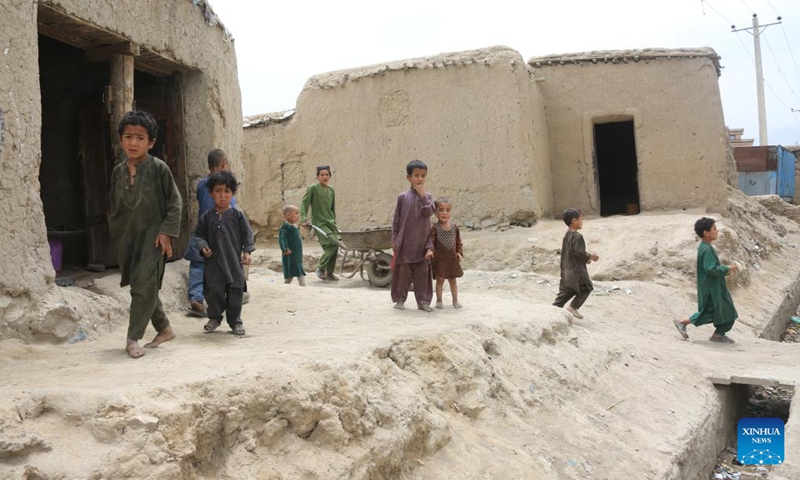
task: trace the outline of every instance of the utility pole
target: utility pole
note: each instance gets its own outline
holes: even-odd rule
[[[762,147],[768,145],[766,111],[764,93],[764,84],[761,55],[760,40],[760,34],[769,26],[776,25],[781,23],[781,17],[777,17],[777,22],[764,25],[759,25],[757,14],[754,13],[752,17],[752,27],[736,29],[734,24],[731,26],[732,32],[747,31],[753,35],[754,39],[754,46],[756,73],[756,79],[759,125],[759,143]]]

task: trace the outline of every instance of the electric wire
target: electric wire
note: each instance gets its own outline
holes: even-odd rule
[[[776,68],[784,80],[789,89],[794,97],[800,100],[800,98],[795,92],[790,83],[788,79],[784,73],[777,58],[772,49],[767,36],[763,36],[766,45],[775,63]]]
[[[797,61],[794,55],[792,47],[785,29],[783,23],[781,23],[781,28],[789,50],[795,69],[795,70],[798,74],[799,78],[800,76],[800,69],[798,65]]]
[[[733,26],[733,22],[732,22],[726,18],[715,8],[709,2],[705,0],[701,0],[701,4],[705,6],[707,6],[721,18],[730,26]]]

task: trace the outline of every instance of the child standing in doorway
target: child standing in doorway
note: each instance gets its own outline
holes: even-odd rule
[[[586,265],[599,260],[599,256],[586,251],[585,242],[582,235],[578,231],[583,227],[583,213],[577,209],[569,208],[564,211],[563,220],[568,227],[562,242],[560,265],[561,277],[558,294],[553,304],[561,308],[571,299],[571,303],[566,309],[572,317],[582,319],[583,317],[578,311],[586,300],[593,289],[593,285],[588,273]]]
[[[458,292],[456,279],[463,276],[463,271],[460,264],[463,257],[463,248],[458,227],[450,221],[451,215],[451,202],[446,197],[441,197],[435,200],[435,211],[438,222],[431,227],[431,237],[434,248],[432,263],[433,276],[436,280],[436,309],[443,309],[443,302],[442,298],[444,280],[448,281],[451,291],[453,307],[457,309],[463,307],[458,301]]]
[[[293,278],[297,277],[300,286],[305,286],[305,272],[303,266],[303,256],[302,239],[300,234],[298,225],[300,214],[299,209],[293,205],[286,205],[283,209],[283,213],[285,220],[279,231],[279,244],[282,251],[282,267],[285,283],[290,284]]]
[[[157,121],[149,114],[142,111],[131,111],[124,114],[118,129],[121,144],[126,156],[126,161],[115,165],[110,178],[109,217],[110,236],[116,250],[121,276],[120,286],[130,285],[131,302],[126,350],[130,357],[138,358],[146,354],[137,341],[141,340],[150,321],[158,332],[153,341],[143,346],[153,349],[175,337],[159,297],[166,259],[172,256],[172,239],[177,238],[180,232],[180,222],[182,201],[170,169],[165,162],[148,154],[155,143],[158,130]]]
[[[689,337],[685,326],[691,323],[697,326],[711,323],[715,326],[715,330],[709,340],[715,342],[731,344],[735,341],[726,335],[732,328],[738,315],[725,282],[725,276],[731,271],[738,272],[738,265],[725,266],[721,264],[716,252],[710,244],[718,238],[717,228],[713,219],[704,217],[696,221],[694,228],[695,232],[702,241],[698,248],[696,265],[697,273],[698,311],[688,318],[681,320],[673,320],[682,337],[687,341]]]
[[[245,281],[243,265],[250,265],[250,253],[254,250],[254,235],[248,222],[241,211],[230,206],[238,187],[237,180],[230,171],[220,171],[209,176],[207,185],[215,204],[214,208],[206,212],[199,220],[195,232],[197,245],[205,259],[204,272],[204,294],[208,305],[207,312],[209,320],[204,327],[205,332],[213,332],[221,323],[224,313],[234,335],[244,335],[245,331],[241,317]]]
[[[392,224],[392,246],[394,254],[392,276],[391,296],[395,309],[403,309],[412,282],[418,309],[431,312],[430,303],[433,295],[432,280],[429,260],[434,256],[430,231],[431,227],[430,218],[434,210],[434,200],[432,195],[426,192],[424,186],[427,174],[427,165],[418,159],[407,163],[406,172],[411,188],[398,196]]]

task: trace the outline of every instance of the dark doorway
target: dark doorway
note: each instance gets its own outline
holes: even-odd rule
[[[109,267],[117,265],[116,253],[110,239],[107,221],[109,181],[115,162],[111,139],[117,132],[110,124],[107,90],[110,80],[110,65],[108,61],[88,62],[85,50],[40,34],[39,39],[39,58],[42,111],[42,157],[39,180],[47,230],[56,269],[82,269],[91,264]],[[134,77],[134,107],[152,113],[159,123],[159,135],[151,154],[164,160],[170,167],[184,201],[181,235],[176,243],[172,259],[179,259],[188,242],[189,231],[187,210],[185,206],[188,191],[183,130],[183,109],[179,75],[154,75],[136,70]]]
[[[103,101],[104,89],[108,82],[108,65],[85,62],[83,50],[40,35],[39,40],[39,57],[42,121],[41,139],[42,153],[39,178],[42,203],[51,247],[58,244],[62,268],[73,267],[82,268],[93,261],[89,258],[93,249],[91,233],[96,222],[105,222],[107,191],[107,168],[113,164],[110,147],[107,115]]]
[[[606,216],[618,214],[635,214],[639,212],[638,168],[635,145],[634,124],[632,120],[627,121],[596,124],[594,130],[599,188],[601,216]]]

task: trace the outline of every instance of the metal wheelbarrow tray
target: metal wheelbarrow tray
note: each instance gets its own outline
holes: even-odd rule
[[[339,232],[339,244],[343,252],[340,267],[340,275],[351,279],[356,273],[360,273],[362,278],[368,280],[372,286],[385,287],[391,283],[391,272],[392,254],[383,251],[391,249],[391,227],[381,227],[362,231],[347,231]],[[349,255],[356,260],[357,264],[353,271],[347,274],[343,273],[343,267]],[[367,278],[364,278],[364,271],[366,265]]]

